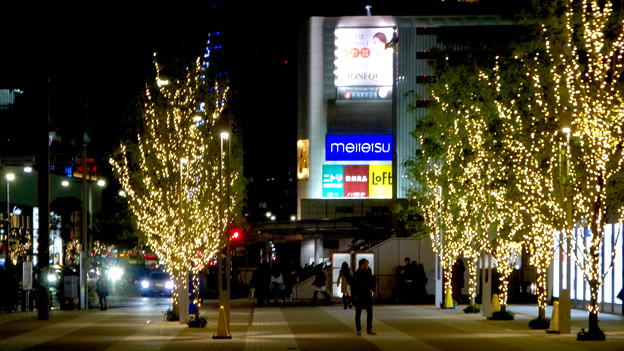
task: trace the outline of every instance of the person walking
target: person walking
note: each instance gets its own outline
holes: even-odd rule
[[[99,297],[100,310],[107,310],[107,297],[109,294],[109,281],[106,275],[106,273],[102,273],[98,279],[96,285],[97,293]]]
[[[337,281],[337,286],[341,288],[342,298],[344,306],[344,309],[352,308],[350,283],[352,275],[351,276],[351,271],[349,267],[347,262],[343,262],[341,267]]]
[[[372,308],[372,296],[375,284],[375,279],[368,265],[368,260],[362,258],[359,262],[359,267],[352,277],[351,286],[356,312],[355,315],[355,320],[357,335],[361,335],[361,317],[362,309],[366,309],[367,317],[367,334],[376,335],[376,333],[372,328],[373,311]]]

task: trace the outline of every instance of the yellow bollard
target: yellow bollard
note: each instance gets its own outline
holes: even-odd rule
[[[450,290],[447,290],[445,302],[444,308],[447,309],[453,309],[455,308]]]
[[[500,306],[498,294],[493,294],[492,299],[492,311],[493,313],[501,311],[500,310]]]
[[[559,315],[559,302],[554,300],[553,305],[553,309],[551,323],[549,329],[546,330],[547,333],[559,333],[559,327],[558,323]]]
[[[218,325],[217,328],[217,333],[211,338],[216,339],[231,339],[231,335],[229,332],[229,324],[225,315],[225,311],[224,306],[220,306],[219,315]]]

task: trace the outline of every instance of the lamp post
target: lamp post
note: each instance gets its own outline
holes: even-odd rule
[[[179,320],[180,324],[185,324],[189,317],[189,306],[188,279],[188,271],[184,271],[182,277],[180,286],[178,288],[178,296],[179,316]],[[184,190],[184,181],[183,177],[184,167],[188,162],[188,159],[183,156],[180,160],[180,187],[179,192],[180,210],[182,213],[182,220],[185,221],[187,214],[184,210],[183,206]],[[180,235],[187,235],[181,232]]]
[[[224,307],[228,329],[229,331],[230,311],[230,273],[231,269],[230,248],[230,239],[226,225],[226,229],[224,234],[225,240],[225,282],[223,282],[221,258],[219,254],[218,265],[218,273],[219,304]],[[225,198],[224,202],[227,208],[230,204],[229,200],[230,184],[230,156],[231,152],[230,143],[230,137],[229,132],[225,131],[220,134],[221,143],[220,164],[221,172],[220,181],[222,191],[225,187]],[[227,142],[227,157],[225,165],[225,185],[223,184],[224,178],[223,171],[224,159],[224,142]],[[227,217],[222,209],[222,219],[227,219]]]
[[[10,199],[10,182],[15,179],[15,174],[11,173],[6,173],[6,192],[7,214],[7,226],[6,241],[6,245],[5,262],[9,262],[7,261],[10,260],[9,253],[9,240],[11,229],[11,222]]]
[[[564,334],[569,334],[571,329],[571,302],[570,298],[571,276],[570,278],[571,270],[571,248],[570,241],[572,233],[571,214],[571,204],[569,198],[562,189],[562,199],[565,203],[566,220],[563,222],[567,224],[564,235],[562,230],[560,234],[560,248],[559,271],[559,333]],[[566,150],[565,165],[566,171],[565,176],[567,181],[569,174],[570,136],[571,128],[565,127],[561,130],[566,136]],[[566,262],[565,271],[566,269],[565,290],[563,287],[563,272],[564,268],[563,261],[564,256],[563,251],[564,237],[565,239],[565,254]],[[562,162],[559,164],[561,169]]]

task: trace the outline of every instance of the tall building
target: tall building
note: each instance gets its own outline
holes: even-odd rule
[[[311,17],[301,39],[297,155],[298,197],[298,219],[303,220],[332,220],[348,218],[388,218],[389,226],[382,226],[376,231],[379,238],[394,236],[390,218],[394,201],[405,201],[407,192],[413,185],[407,177],[404,162],[414,155],[418,141],[412,134],[417,120],[426,113],[427,93],[423,82],[433,74],[427,62],[434,48],[460,51],[469,47],[471,42],[481,42],[503,37],[512,26],[498,16],[434,16],[412,17],[376,16],[356,16],[352,17]],[[337,234],[344,238],[353,238],[351,233]]]

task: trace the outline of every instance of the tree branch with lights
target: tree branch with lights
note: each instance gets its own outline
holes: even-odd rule
[[[208,83],[205,78],[206,74],[201,59],[186,69],[186,76],[179,79],[166,78],[155,56],[156,75],[154,85],[146,90],[143,111],[143,130],[137,137],[137,141],[122,144],[110,161],[136,219],[138,228],[145,236],[149,247],[165,264],[174,281],[174,314],[178,313],[177,287],[182,287],[180,291],[188,291],[188,272],[195,275],[207,265],[220,251],[226,239],[226,230],[238,213],[241,193],[237,185],[240,181],[237,163],[231,162],[229,177],[224,177],[223,158],[228,157],[222,149],[220,135],[226,119],[224,115],[229,91],[228,87],[216,82]],[[222,179],[229,179],[229,185]]]

